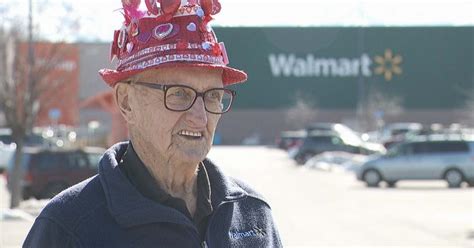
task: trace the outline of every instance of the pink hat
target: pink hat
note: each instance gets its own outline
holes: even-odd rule
[[[117,69],[101,69],[99,73],[107,84],[113,87],[117,83],[145,70],[166,67],[192,66],[197,67],[223,69],[222,78],[224,85],[228,85],[245,81],[247,77],[245,72],[226,66],[229,62],[224,44],[217,41],[217,37],[208,23],[212,20],[211,15],[217,14],[221,8],[220,3],[216,0],[145,0],[147,10],[139,10],[140,0],[122,0],[125,20],[121,29],[114,32],[114,38],[111,48],[111,60],[118,58]],[[157,2],[160,4],[158,8]]]

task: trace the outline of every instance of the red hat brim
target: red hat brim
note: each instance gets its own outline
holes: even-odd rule
[[[146,70],[162,68],[179,67],[198,67],[212,69],[223,69],[222,79],[224,86],[243,82],[247,80],[247,74],[243,71],[230,67],[223,65],[200,63],[176,62],[168,63],[152,66],[145,68],[136,70],[124,71],[120,71],[108,69],[100,69],[99,73],[103,79],[109,86],[113,87],[119,82],[124,81],[132,76],[133,76]]]

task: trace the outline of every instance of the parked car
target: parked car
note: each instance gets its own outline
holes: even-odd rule
[[[36,127],[34,132],[30,134],[29,134],[25,137],[24,144],[26,146],[38,146],[43,145],[44,141],[44,140],[41,134],[35,131],[37,131]],[[10,144],[14,143],[12,136],[12,132],[11,129],[7,128],[0,128],[0,142],[6,145],[10,145]]]
[[[22,183],[23,191],[23,198],[26,199],[33,197],[38,199],[51,198],[63,190],[87,178],[97,174],[98,163],[104,151],[102,148],[87,148],[68,150],[47,149],[31,147],[24,148],[24,155],[22,161],[22,166],[24,170],[24,175]],[[11,158],[7,175],[7,185],[9,190],[11,190],[10,179],[11,172],[13,168],[14,159]]]
[[[386,155],[380,156],[370,160],[363,164],[357,175],[357,179],[364,182],[370,187],[378,187],[380,182],[385,181],[389,187],[395,186],[396,182],[402,180],[446,180],[449,187],[460,187],[464,180],[471,186],[474,186],[474,138],[456,135],[434,135],[432,136],[420,137],[396,145],[388,151]]]
[[[369,157],[368,155],[348,153],[346,152],[334,151],[336,152],[324,152],[313,157],[307,161],[306,160],[305,166],[316,169],[320,170],[329,171],[357,171],[360,167]]]
[[[6,171],[9,162],[13,156],[16,149],[16,145],[13,143],[7,144],[3,144],[0,140],[0,174],[4,173]]]
[[[330,151],[340,151],[357,154],[364,154],[369,155],[375,153],[384,153],[385,151],[384,146],[377,144],[364,142],[359,138],[357,136],[341,134],[330,131],[311,131],[303,140],[299,146],[289,151],[290,157],[296,160],[297,163],[301,165],[314,156],[323,152]]]
[[[400,122],[398,123],[394,123],[388,124],[381,130],[374,131],[364,134],[366,140],[370,141],[383,143],[387,149],[392,143],[394,143],[406,134],[410,132],[420,132],[423,128],[422,124],[414,122],[408,122],[404,123]],[[396,140],[392,142],[393,138]]]
[[[317,122],[309,125],[304,129],[309,133],[315,131],[322,131],[333,132],[346,137],[353,139],[361,139],[360,134],[359,134],[352,129],[345,125],[340,123],[322,122]]]
[[[307,132],[304,130],[296,130],[294,131],[284,131],[280,133],[280,137],[277,138],[276,143],[277,147],[281,149],[286,150],[290,149],[295,146],[296,146],[307,136]]]
[[[11,129],[7,128],[0,128],[0,142],[1,142],[6,145],[13,143],[12,137],[11,134]]]

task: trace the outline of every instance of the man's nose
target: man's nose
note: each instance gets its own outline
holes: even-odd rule
[[[207,111],[206,113],[204,102],[202,97],[197,97],[196,101],[195,102],[192,107],[188,110],[187,119],[193,126],[198,127],[203,127],[207,125]]]

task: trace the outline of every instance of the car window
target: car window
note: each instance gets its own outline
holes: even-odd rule
[[[469,151],[469,148],[466,142],[458,141],[452,141],[450,142],[441,142],[437,144],[438,148],[437,150],[440,152],[465,152]]]
[[[387,156],[389,157],[402,156],[409,155],[413,154],[413,145],[415,144],[409,143],[405,143],[407,144],[402,144],[396,145],[391,148],[387,151]]]
[[[80,152],[72,152],[67,154],[67,162],[66,166],[69,168],[74,169],[83,169],[88,168],[88,163],[87,158],[84,153]]]
[[[420,142],[418,143],[414,143],[413,146],[413,153],[416,154],[424,154],[431,153],[435,152],[436,148],[435,149],[436,145],[434,143],[424,142]]]
[[[56,154],[49,152],[43,152],[32,155],[30,163],[30,165],[37,169],[41,171],[49,170],[55,168],[56,168],[60,165],[62,161],[61,157]]]
[[[344,145],[344,150],[350,153],[354,153],[359,154],[359,153],[364,154],[369,154],[369,151],[367,149],[360,147],[353,146],[349,145]]]
[[[5,144],[9,144],[13,143],[13,140],[11,135],[0,135],[0,142],[4,143]]]
[[[329,136],[316,136],[314,137],[310,137],[308,141],[310,141],[311,144],[315,144],[324,143],[326,144],[334,142],[332,140],[333,137]]]
[[[345,143],[338,137],[332,137],[331,139],[331,143],[335,145],[341,145]]]
[[[416,143],[414,148],[414,152],[418,154],[438,153],[455,152],[467,152],[469,149],[468,145],[464,142],[460,141],[445,141],[443,142],[424,142]]]

